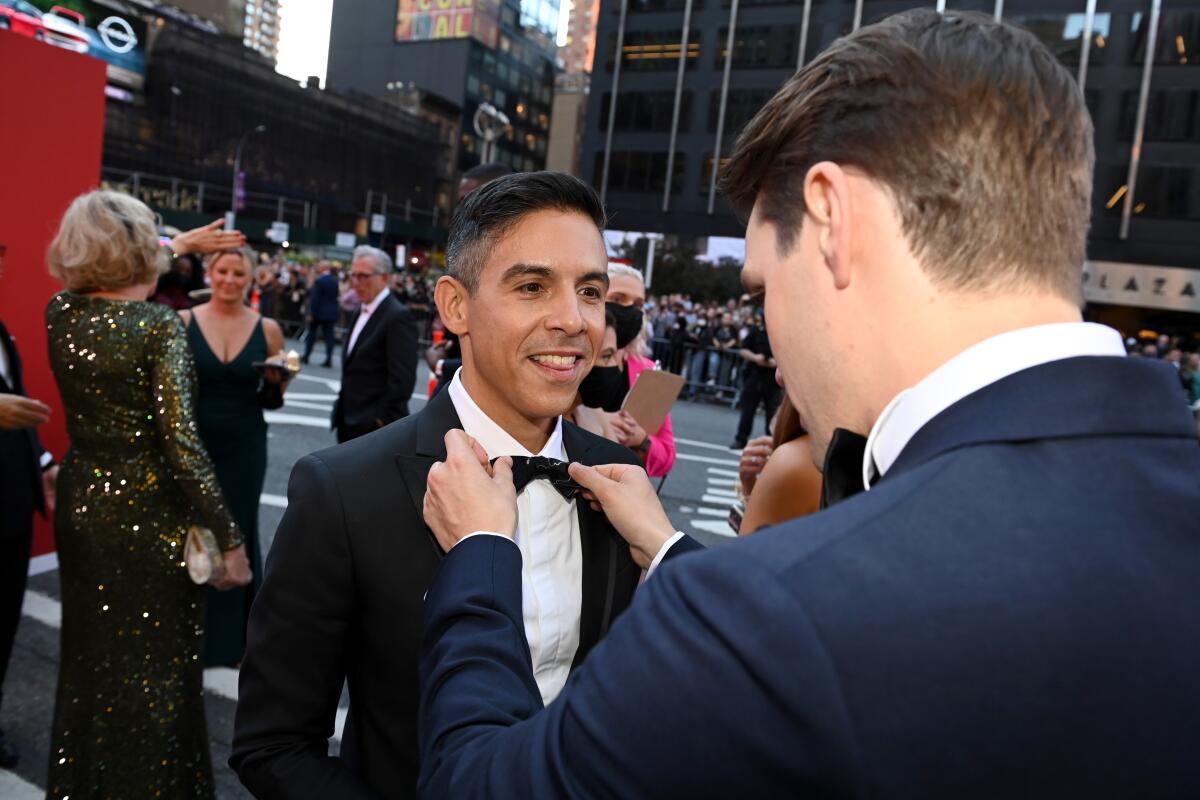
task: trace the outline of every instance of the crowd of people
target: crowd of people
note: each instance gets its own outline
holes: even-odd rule
[[[744,132],[725,180],[731,199],[748,218],[746,281],[763,301],[649,297],[640,271],[608,260],[601,199],[584,181],[561,173],[467,173],[449,234],[446,274],[430,284],[372,246],[356,247],[347,265],[259,257],[219,222],[164,238],[149,207],[114,191],[86,192],[68,207],[49,251],[49,271],[64,287],[45,308],[50,363],[63,403],[71,448],[56,462],[35,434],[50,409],[25,395],[16,345],[0,323],[0,443],[4,448],[0,686],[20,611],[33,514],[53,512],[62,586],[61,664],[50,746],[48,797],[213,797],[202,683],[205,664],[241,666],[231,766],[260,797],[785,796],[801,791],[842,796],[1186,796],[1194,788],[1200,619],[1194,613],[1200,461],[1195,418],[1178,399],[1200,408],[1200,356],[1169,335],[1144,343],[1082,319],[1077,302],[1090,199],[1091,127],[1082,93],[1036,38],[983,17],[919,9],[857,30],[799,72]],[[688,396],[738,402],[739,500],[729,524],[749,541],[708,551],[670,521],[650,481],[676,463],[673,419],[646,425],[622,401],[655,364],[685,377]],[[327,368],[341,347],[341,387],[330,421],[339,445],[303,457],[293,468],[288,503],[265,568],[256,522],[267,463],[267,410],[281,407],[292,379],[323,348]],[[1044,207],[1030,208],[1028,176],[1009,175],[993,196],[942,204],[960,224],[925,226],[927,192],[958,192],[958,172],[915,189],[901,179],[913,159],[958,158],[973,187],[990,186],[992,153],[1027,159]],[[1005,241],[994,225],[1038,232],[1037,258],[1015,245],[999,273],[994,248],[964,249],[964,243]],[[432,371],[430,399],[413,415],[408,408],[422,351]],[[351,703],[339,755],[327,751],[344,685]],[[900,152],[880,113],[926,142]],[[895,98],[896,63],[922,62]],[[304,355],[285,353],[285,333],[305,336]],[[929,97],[952,106],[945,117],[927,115]],[[0,734],[0,766],[16,757]],[[971,134],[940,150],[935,137]],[[750,438],[761,407],[766,436]]]

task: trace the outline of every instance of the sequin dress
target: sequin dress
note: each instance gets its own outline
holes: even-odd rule
[[[51,363],[64,404],[71,447],[61,463],[55,529],[62,586],[61,670],[57,692],[48,777],[48,798],[212,798],[213,784],[203,701],[202,664],[205,588],[192,585],[182,560],[186,528],[194,522],[212,528],[223,550],[238,546],[242,537],[226,506],[193,422],[194,366],[182,323],[171,308],[143,302],[117,301],[65,292],[52,299],[46,312]]]

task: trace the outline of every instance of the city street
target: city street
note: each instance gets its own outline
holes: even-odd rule
[[[31,578],[26,595],[23,619],[10,665],[0,726],[23,753],[16,773],[0,770],[0,796],[6,800],[33,800],[44,796],[50,732],[59,651],[58,632],[61,615],[58,573],[52,558],[36,560],[34,568],[44,570]],[[736,427],[737,414],[726,406],[679,402],[672,413],[678,453],[676,465],[660,492],[674,523],[710,548],[731,540],[726,518],[736,490],[737,453],[727,448]],[[287,503],[287,480],[293,464],[303,455],[335,444],[327,422],[338,387],[338,370],[309,366],[288,391],[284,408],[267,414],[270,426],[268,471],[259,515],[264,548],[268,548]],[[205,672],[206,702],[213,764],[220,799],[249,797],[227,765],[237,690],[237,674],[233,669],[213,668]],[[422,407],[429,373],[422,367],[410,408],[414,413]],[[344,695],[331,748],[337,748],[348,699]],[[761,415],[755,426],[755,436],[762,432]],[[323,353],[319,346],[313,362]]]

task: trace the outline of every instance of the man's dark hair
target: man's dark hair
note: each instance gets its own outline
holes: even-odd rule
[[[495,162],[491,162],[478,165],[467,170],[461,175],[461,180],[470,180],[485,184],[489,182],[512,173],[512,169],[503,164]]]
[[[908,244],[933,282],[944,288],[964,290],[1047,288],[1078,301],[1090,214],[1094,154],[1092,122],[1076,80],[1031,33],[977,13],[913,9],[861,28],[836,42],[788,81],[745,128],[723,178],[724,189],[737,210],[746,217],[756,205],[761,219],[774,225],[782,254],[791,249],[805,214],[803,187],[809,168],[823,160],[858,170],[887,189],[894,200]]]
[[[456,208],[452,218],[447,247],[447,272],[474,294],[488,251],[530,213],[547,210],[578,213],[592,220],[600,231],[604,229],[605,215],[598,196],[588,184],[568,174],[543,171],[513,174],[491,181],[468,195]]]

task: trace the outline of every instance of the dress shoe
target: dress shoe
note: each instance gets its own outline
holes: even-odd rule
[[[330,360],[327,360],[324,362],[320,365],[326,368],[332,368],[332,361]]]
[[[7,769],[12,769],[16,767],[19,761],[19,753],[16,747],[6,739],[4,732],[0,729],[0,768]]]
[[[306,355],[301,358],[302,363],[306,365],[309,364],[309,356]]]

